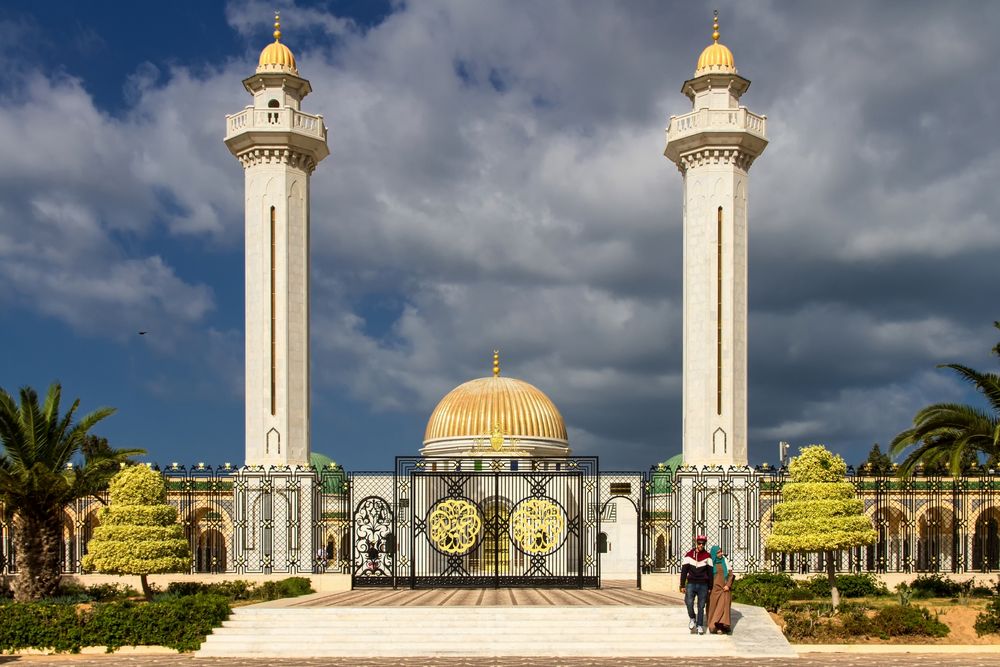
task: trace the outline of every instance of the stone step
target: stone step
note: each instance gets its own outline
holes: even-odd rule
[[[196,657],[289,657],[524,656],[579,657],[608,656],[631,657],[666,656],[722,657],[727,656],[792,656],[796,655],[764,610],[741,606],[735,614],[737,625],[733,636],[692,635],[687,627],[687,612],[681,607],[626,606],[416,607],[341,607],[295,608],[243,607],[235,609],[230,618],[206,639]]]

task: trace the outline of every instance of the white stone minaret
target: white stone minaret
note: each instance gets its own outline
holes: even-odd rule
[[[685,465],[747,465],[747,196],[749,167],[766,147],[766,117],[756,115],[738,103],[751,82],[737,74],[731,51],[719,42],[717,13],[711,44],[702,52],[693,78],[685,82],[681,91],[694,103],[691,113],[670,118],[664,155],[676,164],[684,180],[683,245],[683,456]]]
[[[226,145],[245,168],[245,279],[246,465],[251,466],[309,465],[310,448],[309,259],[309,177],[318,163],[329,154],[323,117],[302,112],[299,103],[312,90],[309,82],[299,76],[293,54],[280,40],[280,27],[276,15],[274,41],[262,50],[256,73],[242,82],[253,98],[253,104],[227,118]]]

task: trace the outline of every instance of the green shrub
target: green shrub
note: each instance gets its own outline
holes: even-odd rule
[[[759,572],[742,575],[735,580],[733,588],[734,592],[741,587],[759,584],[764,585],[788,589],[793,589],[797,586],[795,581],[789,574],[781,573]]]
[[[311,587],[311,583],[309,579],[304,577],[292,577],[277,581],[267,581],[262,584],[259,589],[259,594],[253,597],[267,600],[271,600],[290,597],[297,597],[315,592]]]
[[[927,575],[919,575],[910,585],[914,598],[922,599],[931,598],[950,598],[966,592],[971,588],[971,581],[963,583],[954,581],[939,573]]]
[[[733,600],[740,603],[763,607],[770,612],[776,612],[788,602],[792,589],[782,588],[759,583],[752,584],[740,587],[738,595],[734,589]]]
[[[252,600],[256,586],[250,582],[242,580],[234,580],[215,583],[211,584],[210,589],[211,593],[224,596],[232,600]]]
[[[206,583],[193,581],[173,582],[168,585],[167,594],[174,597],[201,594],[219,595],[233,601],[242,600],[271,600],[289,597],[296,597],[314,592],[309,579],[304,577],[291,577],[282,580],[265,582],[259,585],[246,581],[240,580]]]
[[[911,605],[906,606],[890,605],[880,609],[871,620],[874,628],[882,637],[893,637],[905,635],[913,635],[933,637],[944,637],[951,631],[945,624],[941,622],[925,608]]]
[[[31,603],[11,603],[0,605],[0,650],[11,651],[27,648],[45,648],[60,651],[78,652],[84,646],[107,646],[109,651],[125,645],[161,645],[181,650],[195,650],[211,630],[227,618],[231,611],[228,600],[218,596],[196,595],[187,597],[146,603],[126,600],[94,604],[90,609],[79,609],[75,604]]]
[[[949,628],[924,608],[894,605],[883,607],[870,617],[863,606],[845,603],[840,606],[838,614],[832,615],[829,607],[802,606],[783,613],[786,637],[793,640],[821,641],[828,640],[849,640],[855,638],[874,636],[884,639],[901,636],[943,637],[949,633]]]
[[[789,600],[798,601],[814,600],[815,596],[808,587],[797,587],[789,591]]]
[[[982,585],[972,585],[969,591],[969,595],[973,597],[988,598],[993,596],[996,592],[993,587]]]
[[[836,575],[836,583],[841,596],[845,598],[874,597],[876,596],[889,595],[887,587],[874,574],[866,573],[862,574],[850,574]],[[807,585],[815,597],[824,597],[832,595],[827,575],[816,575],[810,579]]]
[[[795,609],[783,612],[782,617],[784,624],[783,632],[788,640],[800,640],[805,639],[821,641],[825,636],[826,624],[822,622],[818,614],[810,610]]]
[[[145,603],[126,601],[95,605],[87,630],[86,637],[89,645],[105,645],[111,650],[128,645],[163,645],[182,651],[196,650],[207,635],[226,619],[231,611],[228,600],[219,596],[207,595],[196,595]]]
[[[63,652],[78,652],[84,644],[84,618],[78,615],[74,605],[42,602],[26,603],[10,602],[0,605],[0,651],[12,651],[25,648],[48,649]]]
[[[984,611],[980,612],[977,616],[974,624],[974,628],[978,636],[993,633],[1000,633],[1000,595],[992,599],[987,605]]]
[[[89,585],[85,591],[90,600],[97,602],[102,602],[116,600],[122,600],[138,596],[139,592],[134,588],[128,585],[112,583]]]

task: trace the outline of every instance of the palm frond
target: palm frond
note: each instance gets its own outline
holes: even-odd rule
[[[939,367],[953,370],[968,383],[975,387],[978,391],[985,395],[994,410],[1000,411],[1000,374],[988,372],[984,373],[960,364],[941,364]]]

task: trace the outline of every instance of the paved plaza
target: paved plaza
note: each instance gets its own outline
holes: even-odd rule
[[[601,589],[482,588],[438,588],[425,590],[378,588],[357,589],[333,593],[319,593],[293,598],[287,598],[253,605],[257,607],[305,608],[318,607],[441,607],[450,606],[494,607],[555,606],[563,607],[678,606],[683,604],[680,598],[638,589],[632,581],[611,580],[602,582]]]

